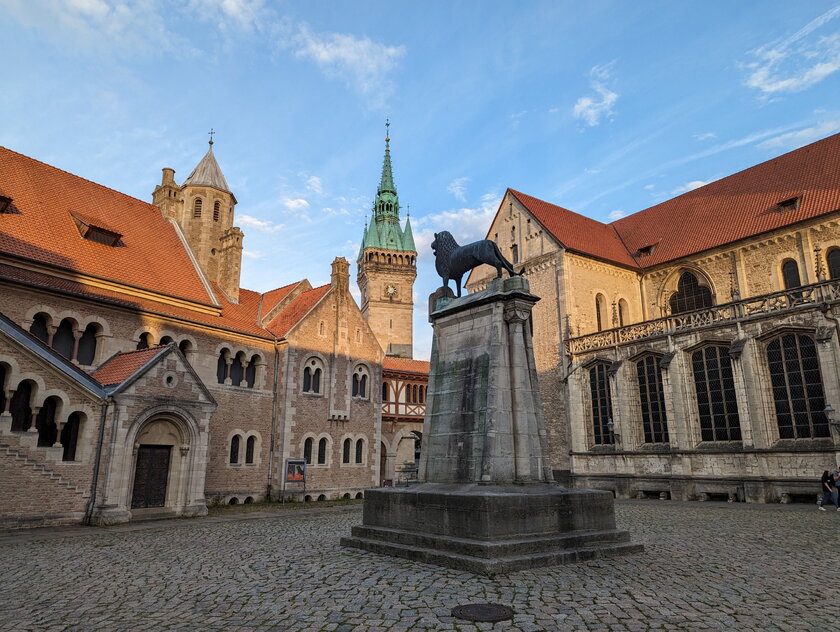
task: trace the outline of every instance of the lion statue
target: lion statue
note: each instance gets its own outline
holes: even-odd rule
[[[431,247],[435,255],[435,262],[436,270],[443,280],[443,286],[448,288],[449,279],[456,281],[457,297],[461,297],[461,281],[463,274],[482,264],[486,264],[496,268],[497,272],[497,279],[502,277],[502,267],[512,276],[516,275],[512,265],[502,254],[496,243],[490,240],[483,240],[471,243],[460,247],[448,231],[443,231],[435,234]]]

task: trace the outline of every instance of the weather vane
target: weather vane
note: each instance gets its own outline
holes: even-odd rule
[[[212,127],[211,130],[207,133],[210,135],[210,139],[209,143],[212,147],[213,143],[214,145],[213,136],[216,132],[215,132]]]
[[[386,118],[386,141],[390,140],[389,139],[389,129],[390,123],[388,118]]]

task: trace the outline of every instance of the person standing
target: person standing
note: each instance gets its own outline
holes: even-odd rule
[[[833,494],[833,490],[837,489],[833,486],[834,478],[828,470],[825,470],[822,475],[821,480],[821,485],[822,497],[817,508],[822,511],[826,511],[824,505],[828,502],[830,502],[840,509],[837,504],[837,496]]]
[[[837,511],[840,511],[840,471],[836,470],[832,474],[832,498],[834,503],[837,508]]]

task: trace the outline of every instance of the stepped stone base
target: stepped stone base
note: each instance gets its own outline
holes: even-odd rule
[[[627,532],[615,529],[612,493],[589,490],[573,490],[550,484],[510,485],[469,485],[424,483],[404,489],[377,489],[366,492],[362,526],[353,527],[351,537],[341,539],[341,545],[482,574],[491,575],[642,551],[643,545],[631,543]]]

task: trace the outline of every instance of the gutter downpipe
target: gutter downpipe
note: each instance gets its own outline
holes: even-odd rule
[[[99,474],[107,413],[109,405],[114,402],[109,396],[102,405],[101,410],[100,421],[98,433],[96,455],[94,463],[93,473],[90,492],[90,497],[83,521],[84,526],[91,526],[92,514],[95,506],[98,478]]]
[[[272,488],[273,466],[273,460],[275,445],[275,438],[278,400],[279,360],[278,340],[275,336],[274,341],[274,361],[273,384],[272,410],[271,419],[271,431],[269,447],[268,464],[267,493],[267,500],[271,501]]]

